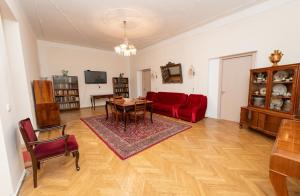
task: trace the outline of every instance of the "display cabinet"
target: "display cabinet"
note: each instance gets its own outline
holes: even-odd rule
[[[277,66],[255,69],[251,70],[250,74],[249,91],[248,106],[241,107],[240,126],[246,125],[252,128],[256,129],[273,136],[276,136],[282,119],[294,119],[300,117],[299,97],[300,95],[300,77],[299,68],[300,64],[293,64],[289,65]]]

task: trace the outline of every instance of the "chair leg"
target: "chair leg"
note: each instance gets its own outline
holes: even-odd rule
[[[38,162],[37,161],[33,161],[32,163],[33,173],[33,178],[34,188],[38,187],[37,186],[37,172]]]
[[[80,170],[79,163],[79,151],[76,151],[75,154],[76,159],[75,162],[76,166],[76,170],[79,171]]]
[[[40,161],[37,161],[37,169],[40,169]]]
[[[72,156],[75,157],[75,153],[73,152],[72,151]]]

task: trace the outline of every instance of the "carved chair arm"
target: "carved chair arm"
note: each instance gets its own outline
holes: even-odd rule
[[[65,131],[66,125],[58,125],[60,126],[55,126],[47,128],[40,129],[36,129],[35,132],[43,132],[50,131],[56,129],[62,129],[62,135],[65,135]]]
[[[42,140],[30,142],[28,142],[29,145],[34,146],[39,144],[43,144],[52,142],[58,140],[63,139],[65,140],[65,144],[66,143],[69,136],[70,135],[63,135],[55,138],[53,138],[46,140]]]

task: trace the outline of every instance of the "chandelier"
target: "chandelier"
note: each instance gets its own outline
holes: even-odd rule
[[[120,55],[125,56],[137,55],[136,54],[137,50],[134,45],[130,44],[129,43],[126,32],[126,21],[123,21],[124,29],[124,42],[121,44],[115,47],[114,48],[115,52]]]

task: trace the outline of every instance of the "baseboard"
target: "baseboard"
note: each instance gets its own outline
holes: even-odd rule
[[[16,189],[15,193],[12,194],[12,196],[18,196],[20,189],[24,180],[25,174],[26,174],[26,170],[24,169],[21,176],[17,185],[17,189]]]

